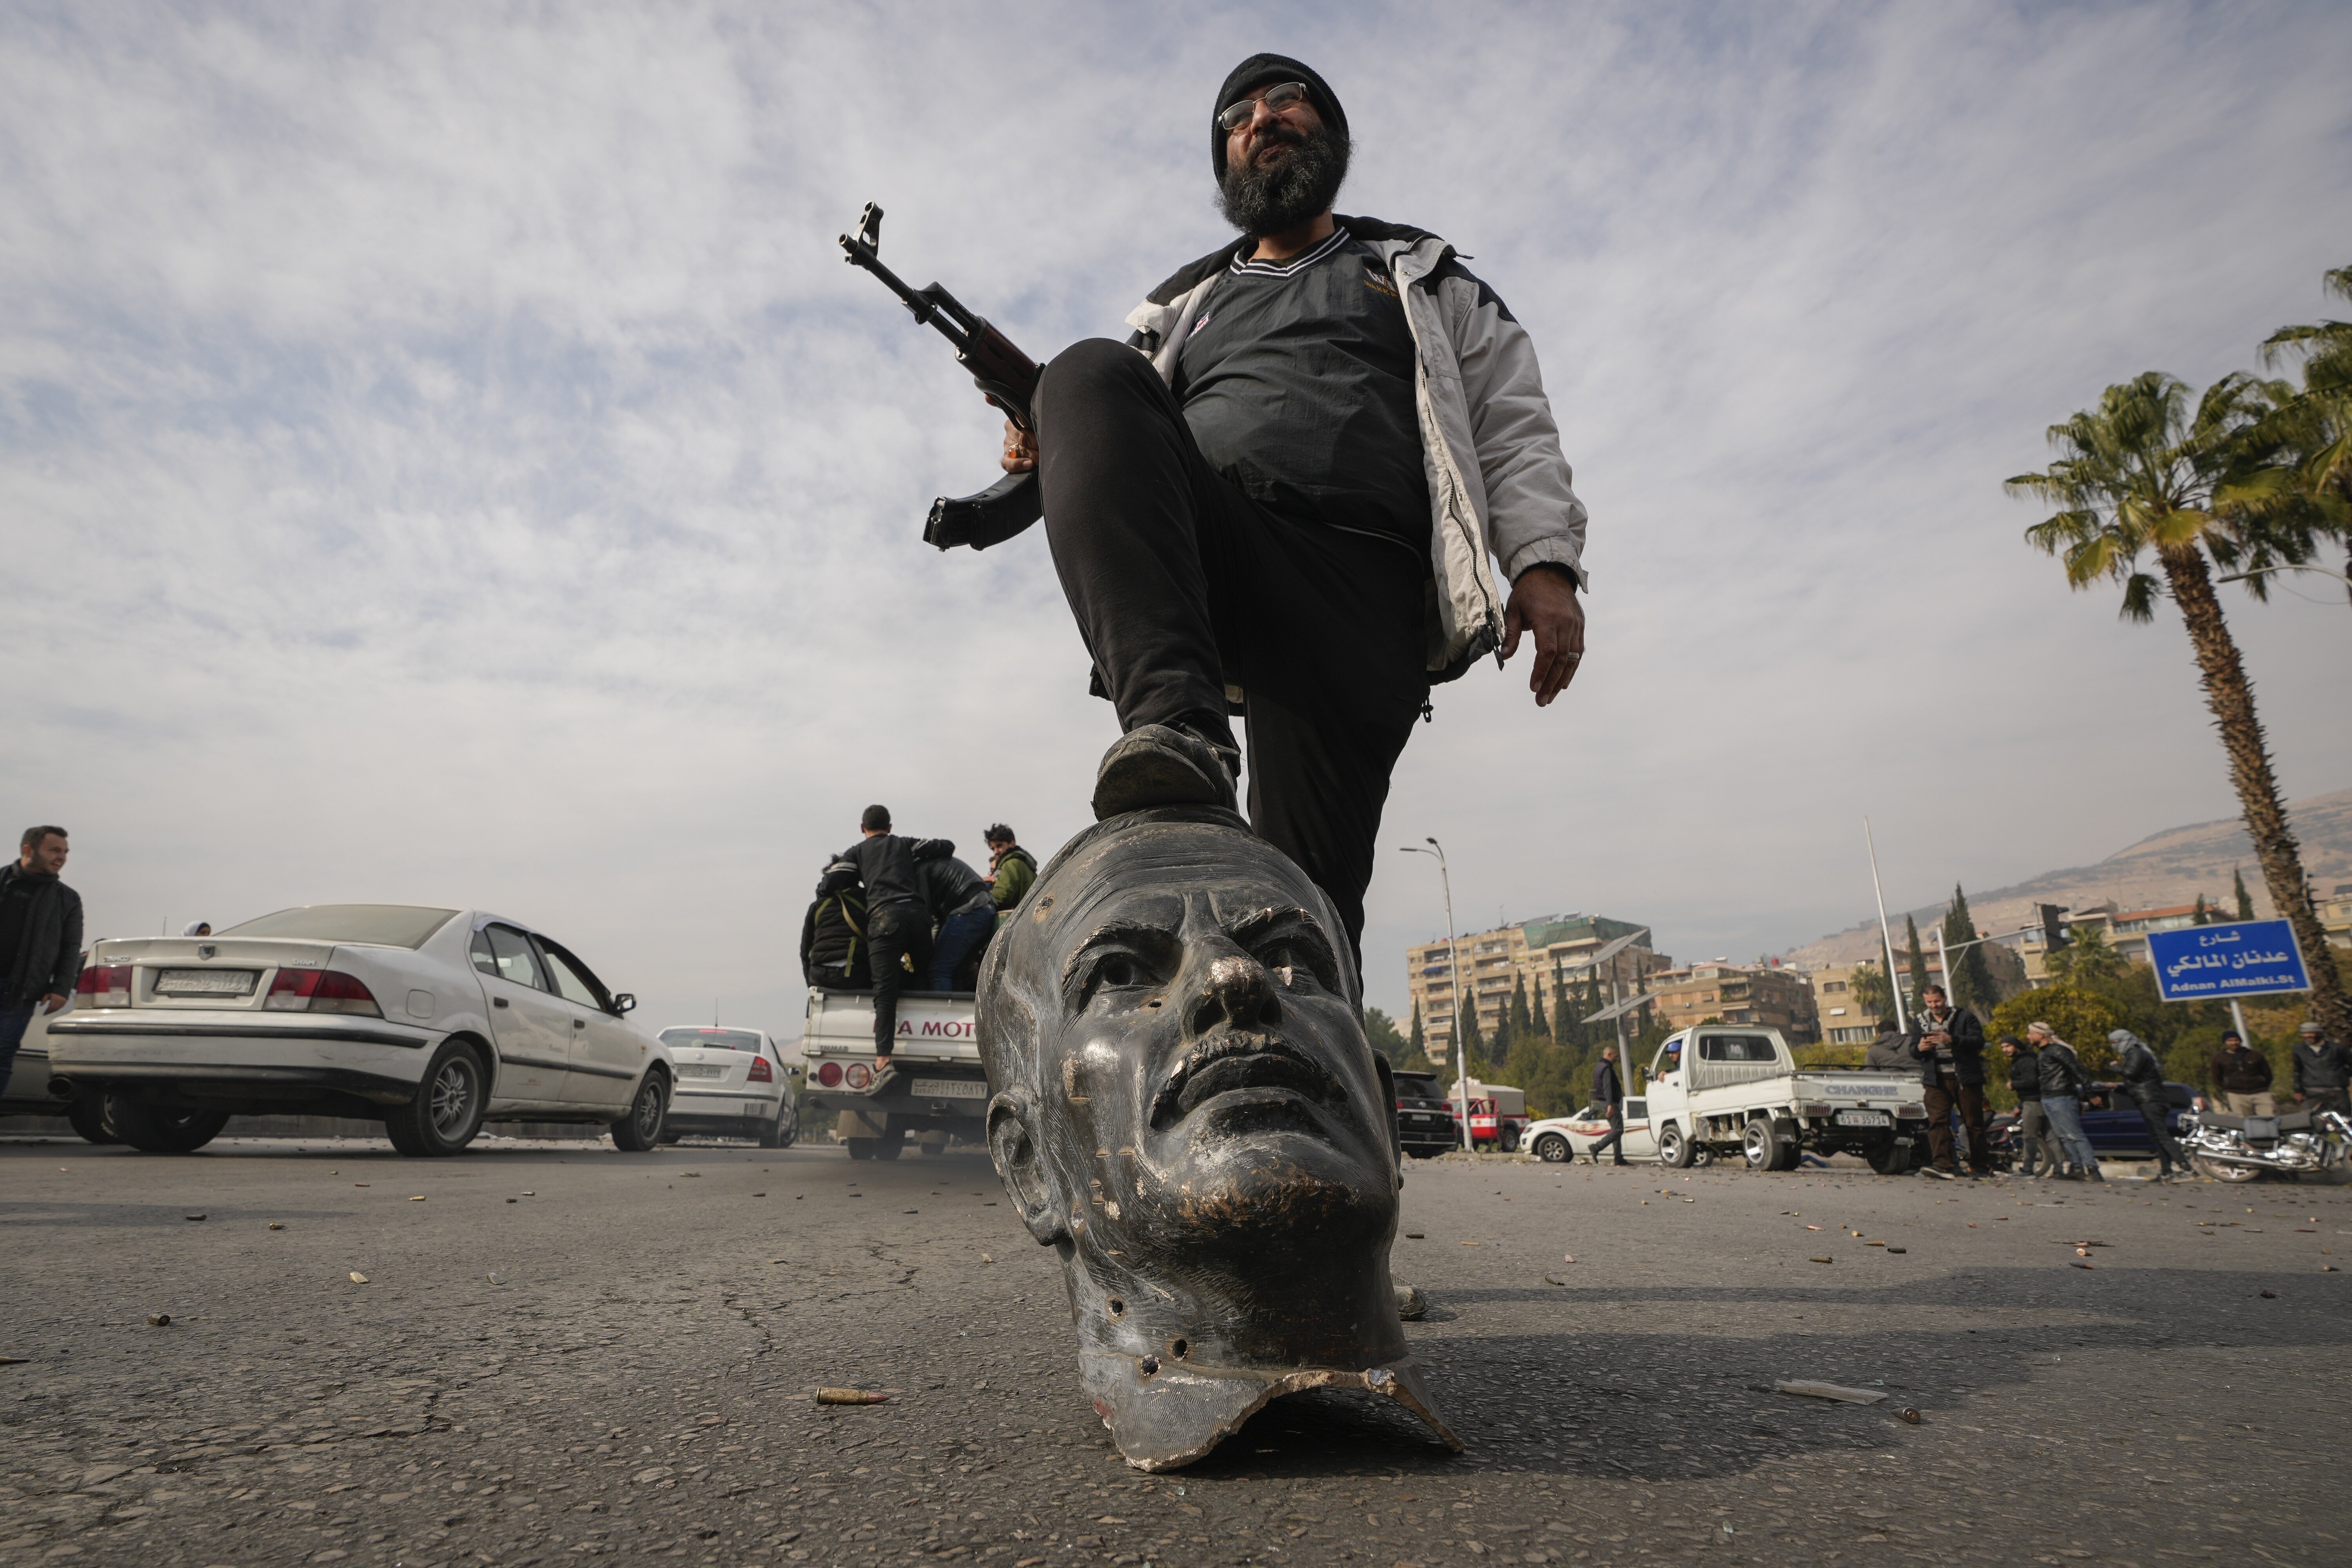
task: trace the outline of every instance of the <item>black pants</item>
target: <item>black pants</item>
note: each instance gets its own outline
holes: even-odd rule
[[[2176,1167],[2186,1173],[2191,1168],[2185,1150],[2172,1137],[2167,1128],[2167,1106],[2161,1089],[2129,1087],[2128,1091],[2130,1099],[2141,1115],[2158,1159],[2160,1173],[2168,1173]]]
[[[1983,1173],[1991,1170],[1986,1139],[1986,1106],[1980,1086],[1962,1084],[1953,1073],[1940,1073],[1938,1085],[1926,1088],[1923,1098],[1927,1117],[1932,1162],[1942,1170],[1957,1173],[1952,1121],[1955,1107],[1958,1110],[1968,1144],[1969,1168]]]
[[[2304,1090],[2305,1101],[2302,1109],[2314,1111],[2333,1110],[2340,1113],[2352,1114],[2352,1093],[2342,1088],[2315,1088]]]
[[[1622,1107],[1612,1105],[1608,1111],[1607,1117],[1610,1131],[1592,1145],[1591,1152],[1595,1163],[1599,1163],[1601,1152],[1604,1149],[1613,1149],[1614,1164],[1626,1164],[1621,1146],[1624,1131]]]
[[[900,902],[879,907],[870,912],[868,940],[875,1004],[875,1039],[877,1057],[887,1059],[895,1045],[898,994],[910,978],[900,959],[910,955],[915,977],[926,973],[930,961],[931,931],[929,910],[920,905]]]
[[[1150,723],[1189,723],[1215,742],[1232,744],[1225,687],[1245,690],[1247,813],[1256,833],[1294,860],[1333,900],[1358,951],[1379,826],[1392,769],[1427,694],[1425,626],[1433,571],[1425,548],[1273,514],[1208,467],[1173,395],[1144,355],[1105,339],[1075,343],[1045,367],[1034,402],[1045,524],[1057,573],[1104,690],[1113,703],[1123,732]]]

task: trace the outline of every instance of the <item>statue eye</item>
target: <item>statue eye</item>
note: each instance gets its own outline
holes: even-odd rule
[[[1096,977],[1098,987],[1124,988],[1143,983],[1140,969],[1131,955],[1124,953],[1114,953],[1106,957],[1097,966]]]

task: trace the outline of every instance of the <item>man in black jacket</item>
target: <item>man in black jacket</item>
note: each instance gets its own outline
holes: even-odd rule
[[[1593,1163],[1599,1165],[1601,1150],[1612,1148],[1614,1165],[1623,1166],[1628,1163],[1622,1153],[1623,1121],[1622,1080],[1617,1068],[1617,1049],[1612,1045],[1604,1047],[1593,1075],[1593,1096],[1595,1103],[1603,1109],[1610,1129],[1609,1134],[1595,1142],[1591,1151]]]
[[[1914,1055],[1919,1060],[1932,1156],[1932,1164],[1922,1168],[1922,1174],[1949,1180],[1958,1176],[1951,1121],[1955,1104],[1959,1108],[1969,1145],[1970,1174],[1980,1176],[1992,1173],[1986,1162],[1983,1039],[1982,1026],[1968,1009],[1950,1007],[1943,987],[1930,984],[1922,993],[1923,1010],[1912,1021],[1909,1033]]]
[[[926,982],[929,989],[937,992],[971,989],[958,981],[975,978],[961,972],[974,966],[997,921],[992,883],[969,864],[949,853],[919,862],[918,871],[925,889],[927,904],[938,925]]]
[[[927,974],[931,955],[931,917],[916,862],[952,852],[951,841],[907,839],[892,833],[892,818],[887,806],[873,804],[861,815],[861,841],[835,858],[856,865],[867,909],[867,943],[874,991],[877,1089],[887,1083],[895,1072],[891,1060],[896,1037],[898,1000],[910,970],[916,977]]]
[[[2312,1110],[2330,1110],[2352,1115],[2352,1048],[2342,1042],[2326,1039],[2319,1024],[2307,1021],[2300,1026],[2297,1044],[2292,1049],[2295,1100]]]
[[[2109,1033],[2109,1043],[2116,1057],[2121,1079],[2120,1095],[2138,1110],[2159,1163],[2158,1181],[2170,1179],[2176,1166],[2183,1176],[2191,1173],[2188,1153],[2169,1133],[2166,1083],[2161,1067],[2151,1047],[2128,1030],[2117,1029]]]
[[[2020,1175],[2031,1178],[2037,1173],[2037,1152],[2053,1176],[2063,1167],[2063,1159],[2042,1102],[2040,1058],[2036,1052],[2012,1035],[2004,1035],[1998,1043],[2009,1061],[2009,1081],[2020,1109],[2016,1130]]]
[[[2231,1114],[2270,1116],[2277,1115],[2274,1095],[2271,1091],[2273,1075],[2269,1058],[2248,1048],[2240,1032],[2233,1029],[2224,1032],[2221,1048],[2209,1066],[2210,1073]]]
[[[806,984],[838,989],[865,989],[872,984],[866,945],[866,907],[860,893],[858,869],[855,861],[838,860],[825,868],[804,918],[800,951]]]
[[[82,905],[78,894],[58,879],[69,851],[67,831],[58,826],[44,825],[26,829],[20,841],[20,861],[0,869],[0,1089],[5,1089],[25,1032],[36,1012],[54,1013],[64,1006],[79,978],[83,929]]]

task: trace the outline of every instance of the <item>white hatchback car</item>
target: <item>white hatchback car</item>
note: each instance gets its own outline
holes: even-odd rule
[[[205,938],[109,939],[96,943],[80,978],[75,1008],[49,1021],[50,1093],[61,1099],[102,1091],[111,1129],[142,1151],[186,1152],[212,1140],[232,1114],[310,1114],[382,1120],[394,1146],[406,1155],[453,1155],[472,1141],[486,1120],[604,1124],[623,1151],[647,1151],[658,1142],[674,1079],[666,1048],[625,1017],[635,998],[611,993],[572,952],[520,922],[485,912],[389,904],[336,904],[289,908]]]
[[[750,1138],[764,1148],[788,1148],[796,1139],[798,1129],[794,1079],[799,1068],[786,1065],[773,1038],[762,1030],[681,1025],[661,1030],[659,1037],[670,1058],[676,1078],[663,1141],[694,1134]]]

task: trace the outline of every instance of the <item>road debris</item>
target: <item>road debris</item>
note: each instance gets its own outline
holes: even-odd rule
[[[1427,1299],[1418,1288],[1409,1285],[1394,1286],[1395,1300],[1400,1319],[1405,1321],[1421,1321],[1425,1317],[1428,1308]]]
[[[348,1276],[351,1281],[357,1284],[365,1284],[369,1282],[368,1276],[357,1271],[351,1271]]]
[[[201,1213],[186,1214],[185,1219],[191,1222],[201,1222],[206,1220],[207,1215]]]
[[[1776,1379],[1772,1385],[1773,1391],[1784,1394],[1864,1405],[1879,1403],[1889,1397],[1884,1391],[1856,1388],[1817,1381]]]
[[[1833,1263],[1833,1257],[1826,1255],[1811,1257],[1810,1261],[1818,1264],[1828,1265]]]
[[[816,1394],[816,1403],[823,1405],[877,1405],[888,1402],[891,1396],[887,1394],[853,1388],[820,1387]]]
[[[172,1321],[171,1316],[167,1313],[158,1313],[148,1316],[147,1321],[150,1326],[160,1327],[168,1327]]]
[[[1922,1422],[1921,1413],[1915,1407],[1904,1407],[1895,1412],[1898,1418],[1909,1425],[1916,1426]]]
[[[423,1202],[427,1201],[426,1196],[419,1194],[420,1195],[413,1195],[407,1200],[413,1202]]]
[[[1907,1254],[1907,1247],[1889,1246],[1886,1249],[1890,1254]]]
[[[282,1222],[268,1222],[267,1228],[273,1231],[282,1230],[286,1227]]]

